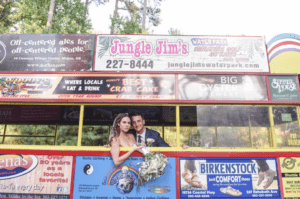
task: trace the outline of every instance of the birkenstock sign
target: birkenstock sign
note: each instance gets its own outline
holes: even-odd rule
[[[280,186],[278,180],[277,165],[276,158],[258,158],[254,159],[244,158],[228,158],[224,159],[220,158],[198,158],[180,158],[180,172],[181,176],[180,181],[180,198],[234,198],[238,197],[247,198],[281,198],[280,193]]]

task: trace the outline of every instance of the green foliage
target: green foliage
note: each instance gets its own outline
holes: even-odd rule
[[[171,35],[183,35],[179,32],[181,31],[177,29],[169,28],[171,29],[167,32]]]
[[[85,126],[83,127],[82,136],[82,146],[102,146],[109,143],[108,141],[109,137],[109,127],[107,126]]]
[[[57,136],[57,140],[56,145],[67,146],[76,146],[78,141],[78,126],[74,126],[64,125],[58,127]]]
[[[26,145],[54,145],[55,137],[55,125],[8,125],[8,129],[6,133],[8,136],[5,137],[5,143],[3,144],[11,144],[15,145],[19,144]],[[14,135],[23,136],[21,137],[11,137],[8,135]],[[53,136],[51,137],[35,137],[37,136]]]
[[[79,0],[55,0],[55,6],[51,30],[48,32],[46,25],[47,25],[48,13],[50,5],[51,0],[16,0],[16,8],[17,12],[12,17],[14,21],[19,21],[18,25],[20,29],[18,33],[58,33],[71,34],[82,33],[80,34],[88,33],[91,29],[91,21],[87,17],[87,7]]]
[[[115,32],[118,34],[148,34],[147,30],[143,30],[141,26],[141,20],[137,17],[135,16],[131,18],[127,17],[121,17],[119,16],[121,15],[117,14],[116,18],[110,18],[112,23],[111,27],[109,28],[115,27]]]
[[[12,15],[14,11],[13,12],[14,1],[8,0],[0,0],[0,34],[8,33],[15,23],[11,18],[11,14]]]

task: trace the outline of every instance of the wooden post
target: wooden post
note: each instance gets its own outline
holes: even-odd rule
[[[51,0],[50,6],[48,14],[47,26],[47,30],[51,30],[53,16],[55,4],[55,0]]]

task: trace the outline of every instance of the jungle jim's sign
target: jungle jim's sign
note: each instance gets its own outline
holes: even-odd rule
[[[0,71],[92,71],[92,63],[94,56],[94,35],[87,35],[45,34],[14,34],[12,35],[0,35]]]
[[[91,76],[82,74],[81,76],[71,75],[6,75],[0,76],[0,88],[1,92],[0,99],[4,100],[19,99],[81,99],[93,101],[100,99],[175,99],[175,75],[113,75],[109,74],[103,75],[95,75]]]
[[[128,36],[106,35],[97,35],[95,67],[95,71],[207,71],[230,72],[269,72],[266,49],[263,38],[259,37],[231,37],[209,36],[160,36],[132,35]]]

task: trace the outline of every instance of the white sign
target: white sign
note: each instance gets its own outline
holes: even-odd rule
[[[269,69],[265,44],[262,37],[231,37],[209,36],[161,36],[139,35],[98,35],[97,40],[95,66],[95,71],[203,71],[226,72],[269,72]]]

